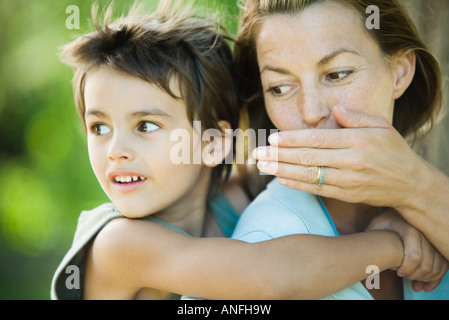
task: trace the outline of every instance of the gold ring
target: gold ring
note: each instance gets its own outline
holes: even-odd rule
[[[320,188],[323,184],[324,180],[324,168],[322,167],[318,167],[318,172],[317,177],[315,182]]]

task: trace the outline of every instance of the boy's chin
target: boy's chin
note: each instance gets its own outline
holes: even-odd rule
[[[135,208],[125,205],[116,204],[117,209],[119,210],[121,214],[125,216],[126,218],[135,219],[142,218],[147,216],[151,214],[152,213],[145,210],[142,210],[141,206],[140,208]]]

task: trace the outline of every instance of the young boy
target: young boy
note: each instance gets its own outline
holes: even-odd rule
[[[231,236],[238,214],[245,201],[231,205],[219,190],[230,169],[219,162],[229,153],[228,135],[221,135],[210,141],[202,141],[192,121],[200,121],[203,130],[213,128],[221,131],[238,127],[239,102],[234,81],[234,66],[231,52],[224,36],[217,34],[218,24],[170,9],[170,1],[162,1],[159,9],[152,17],[142,17],[133,13],[109,26],[110,9],[106,15],[104,28],[96,24],[97,31],[79,38],[64,49],[64,58],[76,69],[74,85],[76,106],[87,135],[90,160],[93,170],[103,189],[112,202],[81,214],[72,246],[57,270],[52,283],[52,299],[173,299],[175,293],[212,299],[299,298],[318,298],[343,289],[367,277],[366,266],[375,265],[381,270],[399,267],[403,260],[404,252],[401,240],[394,232],[376,231],[334,238],[305,235],[296,235],[253,244],[222,238],[198,238]],[[191,138],[180,142],[188,144],[190,163],[175,164],[174,158],[179,157],[179,142],[174,134],[180,130]],[[192,161],[196,153],[214,161]],[[228,199],[242,198],[242,192],[234,192]],[[314,210],[304,198],[304,209]]]
[[[97,31],[78,39],[64,49],[63,56],[76,70],[74,85],[77,109],[87,136],[90,160],[94,172],[103,189],[114,204],[106,204],[81,215],[74,245],[64,261],[77,266],[81,269],[82,279],[91,276],[89,263],[96,260],[88,252],[98,232],[111,220],[119,217],[142,218],[159,223],[193,236],[213,235],[230,237],[238,217],[232,207],[218,190],[229,175],[231,168],[229,164],[222,164],[232,142],[224,143],[221,138],[206,142],[202,141],[202,132],[197,132],[191,124],[197,119],[204,129],[214,128],[221,131],[237,127],[239,116],[239,106],[234,80],[234,69],[232,53],[224,36],[217,34],[219,24],[175,12],[177,8],[170,8],[170,2],[164,0],[155,16],[145,17],[132,12],[129,16],[109,26],[110,8],[107,14],[104,29],[95,21]],[[195,163],[188,154],[187,163],[175,164],[176,157],[185,156],[173,152],[178,149],[201,155],[201,161]],[[83,290],[63,291],[80,299]],[[188,138],[178,141],[177,132],[185,133]],[[202,161],[209,155],[217,162]],[[66,284],[59,282],[57,286],[60,290]],[[84,270],[86,262],[89,269]]]

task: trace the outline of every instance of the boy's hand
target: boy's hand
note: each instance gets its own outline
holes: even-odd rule
[[[419,230],[410,225],[393,209],[390,209],[373,219],[366,230],[390,230],[399,234],[403,242],[404,248],[404,259],[402,264],[397,270],[397,275],[413,281],[413,288],[416,292],[422,290],[429,292],[437,288],[449,267],[449,263],[434,247]]]

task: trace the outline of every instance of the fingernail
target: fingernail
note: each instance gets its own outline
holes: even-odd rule
[[[263,172],[270,175],[274,175],[277,173],[278,169],[278,164],[277,162],[263,161],[259,161],[257,167],[258,165],[258,169]]]
[[[254,150],[252,156],[253,154],[253,158],[257,159],[259,158],[263,158],[267,157],[267,152],[266,148],[265,148],[262,147],[258,148]]]
[[[266,161],[259,161],[258,164],[259,169],[266,168],[268,168],[270,166],[270,162]]]
[[[281,136],[277,133],[270,135],[268,139],[269,143],[272,145],[278,146],[281,142]]]

